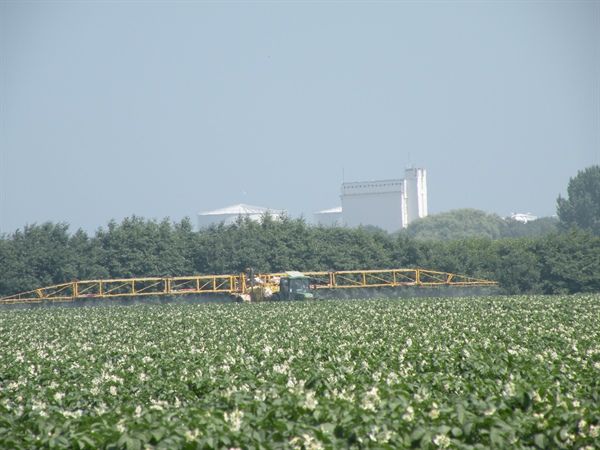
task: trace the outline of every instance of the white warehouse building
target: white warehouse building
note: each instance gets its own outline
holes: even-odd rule
[[[202,212],[198,214],[198,228],[199,230],[210,225],[223,223],[227,225],[234,223],[238,220],[239,217],[247,217],[255,221],[260,221],[265,214],[269,214],[272,218],[279,219],[283,213],[283,211],[275,211],[267,208],[243,204],[239,204],[211,211]]]
[[[405,179],[399,179],[363,182],[355,182],[343,183],[341,190],[342,214],[342,223],[347,226],[354,227],[361,225],[373,225],[389,232],[394,232],[401,228],[406,228],[411,221],[427,216],[427,200],[426,171],[421,168],[410,167],[405,170]]]
[[[331,226],[338,226],[342,225],[342,207],[336,207],[329,209],[320,211],[313,213],[314,222],[318,225]]]

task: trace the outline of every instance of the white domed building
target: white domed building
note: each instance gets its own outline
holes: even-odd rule
[[[247,217],[257,222],[261,220],[264,215],[268,214],[275,219],[279,219],[284,213],[284,211],[276,210],[272,210],[268,208],[243,204],[239,204],[211,211],[202,212],[198,214],[198,230],[214,224],[217,225],[221,223],[228,225],[236,222],[239,217]]]

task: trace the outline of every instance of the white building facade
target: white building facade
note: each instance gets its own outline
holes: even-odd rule
[[[394,232],[401,228],[406,228],[412,220],[427,216],[427,198],[426,175],[425,169],[406,168],[404,179],[382,180],[378,181],[342,183],[341,191],[342,213],[342,222],[345,226],[354,227],[361,225],[370,225],[378,227],[389,232]]]

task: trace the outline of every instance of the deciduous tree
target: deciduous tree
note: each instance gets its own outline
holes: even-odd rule
[[[600,237],[600,166],[595,165],[578,172],[575,177],[570,179],[567,190],[567,199],[559,195],[557,202],[557,214],[559,218],[559,225],[564,230],[577,226],[583,229],[587,229],[596,235]]]

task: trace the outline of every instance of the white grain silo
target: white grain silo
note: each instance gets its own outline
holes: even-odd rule
[[[354,227],[361,225],[370,225],[378,227],[389,232],[395,231],[402,227],[403,205],[403,194],[404,182],[400,179],[391,180],[356,182],[343,183],[341,190],[342,214],[343,225]]]
[[[403,226],[404,228],[415,219],[427,216],[427,198],[426,171],[421,168],[410,167],[405,169],[404,188],[404,194],[405,214],[403,214]]]
[[[426,174],[425,170],[411,167],[405,170],[405,178],[388,180],[342,183],[341,193],[342,211],[342,223],[347,226],[354,227],[361,225],[370,225],[378,227],[389,232],[394,232],[401,228],[406,228],[412,220],[427,216],[427,197]]]

